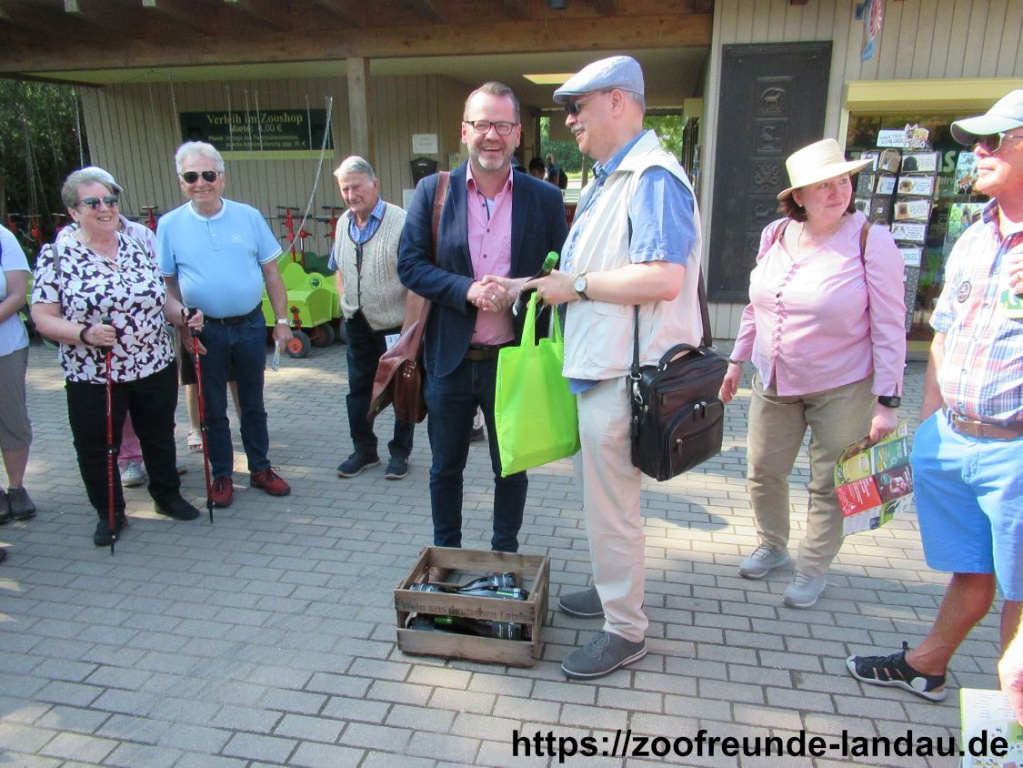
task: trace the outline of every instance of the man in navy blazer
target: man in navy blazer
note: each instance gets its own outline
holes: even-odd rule
[[[520,341],[521,319],[513,319],[511,309],[522,283],[538,271],[549,251],[559,252],[568,232],[560,190],[526,174],[512,174],[511,157],[521,138],[519,103],[509,87],[490,81],[474,91],[466,101],[460,135],[469,152],[469,161],[451,172],[449,186],[439,224],[436,259],[434,264],[431,223],[438,175],[429,176],[418,185],[406,219],[399,252],[398,271],[403,285],[434,303],[425,334],[424,362],[426,371],[424,393],[429,415],[428,432],[433,456],[430,483],[435,546],[461,547],[463,477],[474,413],[479,405],[484,413],[495,480],[492,550],[516,552],[528,484],[524,471],[502,479],[493,413],[498,349]],[[431,568],[430,580],[442,580],[447,573]]]

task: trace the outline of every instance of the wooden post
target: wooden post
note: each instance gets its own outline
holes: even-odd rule
[[[350,57],[346,61],[350,125],[350,149],[352,154],[360,155],[376,167],[371,130],[369,112],[370,91],[371,87],[369,59],[361,57]]]

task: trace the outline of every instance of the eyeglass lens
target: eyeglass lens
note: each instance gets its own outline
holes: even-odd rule
[[[193,184],[197,182],[200,176],[205,181],[212,184],[217,178],[220,172],[207,170],[201,172],[189,171],[181,174],[181,178],[188,184]]]
[[[510,135],[516,123],[503,121],[499,122],[493,122],[485,120],[479,120],[473,121],[467,120],[465,122],[472,126],[477,134],[487,134],[493,127],[499,135],[504,136]]]
[[[93,210],[99,210],[101,203],[111,208],[118,205],[119,199],[117,195],[109,195],[101,198],[91,197],[80,200],[80,204],[88,206]]]
[[[1003,132],[994,134],[977,137],[975,146],[983,147],[988,153],[993,154],[997,153],[1002,147],[1006,141],[1016,141],[1023,140],[1023,136],[1012,135]]]
[[[580,102],[570,100],[565,103],[564,106],[566,113],[570,115],[578,115],[582,105]]]

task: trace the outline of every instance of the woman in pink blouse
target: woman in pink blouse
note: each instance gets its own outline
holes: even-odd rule
[[[750,276],[750,303],[746,306],[720,396],[727,404],[736,393],[745,360],[754,366],[748,430],[748,486],[761,544],[740,564],[739,575],[756,580],[791,562],[787,549],[790,530],[789,477],[809,426],[809,503],[805,536],[799,547],[794,577],[783,598],[788,607],[807,608],[815,604],[826,587],[825,574],[841,546],[844,521],[835,495],[833,473],[836,460],[847,446],[867,434],[875,442],[896,429],[906,349],[903,261],[889,231],[872,226],[854,206],[852,176],[870,161],[846,161],[837,141],[828,138],[797,151],[785,161],[791,186],[777,195],[783,217],[764,228],[755,267]]]

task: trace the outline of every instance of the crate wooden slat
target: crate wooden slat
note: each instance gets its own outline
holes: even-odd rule
[[[398,648],[411,655],[430,655],[520,666],[533,666],[542,651],[541,631],[547,613],[550,563],[549,557],[453,548],[425,547],[409,573],[394,590]],[[529,600],[520,601],[442,593],[411,591],[412,584],[425,581],[429,567],[442,567],[462,572],[468,579],[494,572],[512,572],[517,573],[519,584],[529,592]],[[531,639],[517,641],[405,628],[411,614],[446,615],[527,625]]]

